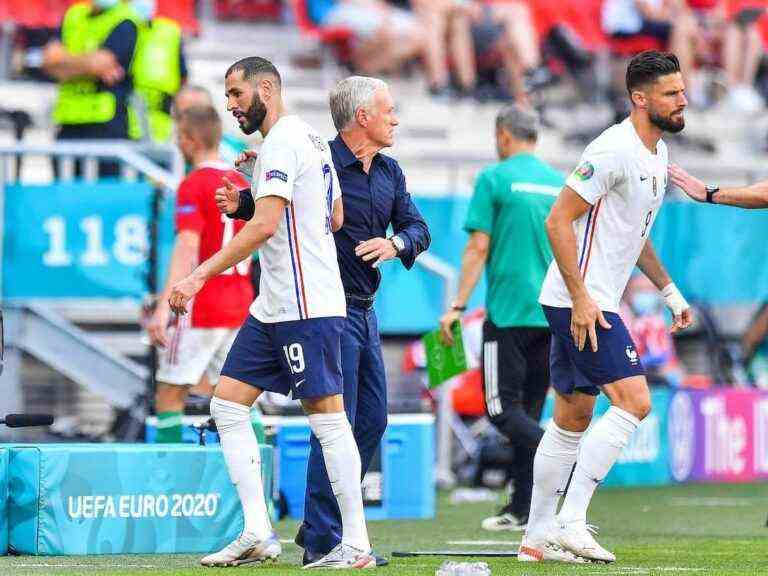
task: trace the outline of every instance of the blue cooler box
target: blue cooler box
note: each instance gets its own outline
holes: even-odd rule
[[[48,444],[10,446],[8,515],[10,551],[21,554],[50,555],[149,553],[204,553],[219,549],[236,537],[242,529],[242,512],[235,489],[231,482],[219,447],[203,447],[179,445],[107,444],[74,445]],[[273,449],[265,445],[261,450],[266,493],[271,490]]]
[[[435,514],[435,483],[434,470],[435,448],[434,416],[430,414],[395,414],[389,416],[387,429],[382,442],[380,456],[376,457],[363,482],[367,519],[372,520],[418,518],[433,518]],[[290,515],[295,518],[303,518],[310,431],[306,417],[284,417],[279,420],[276,446],[279,452],[279,467],[280,488],[287,501]]]

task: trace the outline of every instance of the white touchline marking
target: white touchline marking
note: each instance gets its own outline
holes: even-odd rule
[[[519,546],[521,541],[495,540],[454,540],[452,541],[448,541],[445,543],[449,545],[466,546],[490,546],[494,545],[513,546]]]
[[[669,504],[673,506],[692,507],[752,507],[759,501],[763,502],[763,498],[735,497],[674,497],[669,499]]]
[[[13,566],[23,568],[91,568],[95,569],[110,568],[160,568],[164,566],[160,564],[147,565],[149,564],[131,564],[115,563],[111,564],[97,563],[92,564],[72,563],[60,563],[56,564],[52,563],[39,563],[35,564],[21,563],[14,563]]]
[[[281,539],[278,541],[282,544],[295,544],[295,541],[292,539]]]

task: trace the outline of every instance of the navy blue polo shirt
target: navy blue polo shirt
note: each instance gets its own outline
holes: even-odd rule
[[[406,189],[405,177],[397,161],[381,153],[374,156],[367,175],[363,169],[362,162],[356,158],[341,137],[337,135],[330,145],[341,188],[344,211],[344,223],[341,229],[334,234],[342,282],[346,292],[358,296],[373,296],[380,285],[381,272],[355,254],[355,248],[359,243],[375,237],[387,237],[387,229],[391,225],[394,231],[405,242],[405,249],[398,255],[404,266],[409,269],[413,266],[416,256],[427,249],[431,240],[428,228]]]

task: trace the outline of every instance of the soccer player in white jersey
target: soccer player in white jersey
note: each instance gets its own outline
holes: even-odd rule
[[[263,391],[278,392],[301,400],[312,430],[319,440],[332,488],[341,512],[343,534],[341,543],[325,556],[304,568],[364,568],[376,566],[371,554],[363,510],[359,452],[344,410],[340,340],[346,314],[346,303],[339,272],[333,234],[344,222],[340,189],[328,144],[297,116],[287,114],[282,101],[280,75],[273,65],[263,58],[251,57],[235,62],[225,74],[227,109],[236,117],[244,134],[260,131],[265,138],[259,154],[260,168],[254,176],[255,215],[229,243],[174,287],[169,302],[175,312],[184,313],[190,300],[208,280],[260,250],[261,274],[259,294],[226,359],[210,408],[217,425],[225,460],[243,507],[245,523],[242,535],[223,549],[200,560],[206,566],[230,566],[276,558],[282,551],[269,523],[261,481],[259,446],[250,424],[249,409]]]
[[[676,133],[684,129],[684,110],[687,104],[678,59],[673,55],[649,50],[634,57],[627,68],[626,83],[632,105],[631,117],[607,129],[587,147],[576,170],[569,176],[545,223],[555,259],[547,273],[539,298],[553,334],[550,358],[551,380],[556,392],[554,416],[539,445],[535,456],[533,497],[528,526],[518,557],[521,561],[554,560],[577,562],[615,560],[615,556],[597,543],[586,523],[587,509],[596,487],[601,483],[651,406],[650,394],[642,366],[629,333],[618,315],[619,299],[636,264],[661,291],[673,315],[672,332],[688,327],[692,321],[692,312],[655,253],[648,236],[660,208],[667,183],[668,150],[661,137],[664,132]],[[611,408],[588,431],[597,394],[602,390],[611,401]],[[555,510],[573,469],[573,475],[558,515]]]

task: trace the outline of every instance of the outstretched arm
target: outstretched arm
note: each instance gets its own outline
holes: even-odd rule
[[[721,188],[712,196],[712,203],[728,205],[751,209],[768,207],[768,181],[762,181],[749,186]],[[680,167],[674,164],[669,165],[669,174],[672,182],[682,189],[685,193],[693,199],[700,202],[706,202],[707,198],[706,184],[693,176]]]
[[[169,301],[171,309],[178,314],[183,314],[187,312],[186,306],[191,299],[202,287],[206,281],[249,257],[270,238],[275,234],[282,220],[287,202],[284,198],[276,196],[266,196],[258,200],[256,214],[229,243],[207,260],[201,264],[188,276],[174,286]]]

